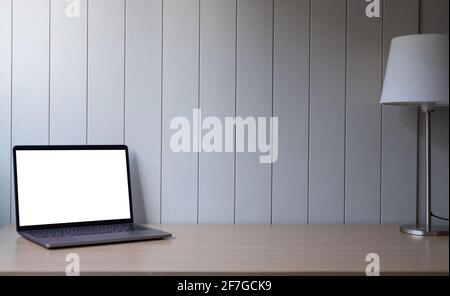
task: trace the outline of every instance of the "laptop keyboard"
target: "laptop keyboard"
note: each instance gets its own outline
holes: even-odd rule
[[[55,228],[32,230],[26,232],[38,238],[59,237],[84,235],[95,234],[112,233],[142,230],[147,229],[131,224],[115,224],[111,225],[84,226],[75,227]]]

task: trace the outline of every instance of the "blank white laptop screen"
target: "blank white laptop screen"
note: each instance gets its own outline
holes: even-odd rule
[[[131,219],[128,186],[126,155],[126,150],[17,150],[16,155],[18,196],[19,208],[19,220],[20,226],[27,226],[49,224],[124,219]]]

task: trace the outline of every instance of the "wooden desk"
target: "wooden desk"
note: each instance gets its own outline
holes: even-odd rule
[[[105,273],[162,275],[171,274],[214,274],[261,275],[274,274],[278,275],[325,274],[353,274],[364,275],[366,265],[365,258],[368,253],[379,253],[381,274],[449,274],[449,250],[448,237],[430,237],[420,238],[408,236],[399,232],[397,225],[308,225],[151,225],[173,233],[174,239],[54,250],[47,250],[18,236],[13,225],[0,228],[0,274],[64,274],[66,265],[65,258],[66,254],[74,252],[80,255],[81,274],[101,274]]]

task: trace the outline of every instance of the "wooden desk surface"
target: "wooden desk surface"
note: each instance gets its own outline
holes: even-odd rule
[[[66,254],[76,252],[80,257],[81,274],[115,273],[146,274],[227,274],[250,275],[284,274],[288,275],[309,274],[357,274],[364,275],[366,265],[365,258],[368,253],[377,253],[380,257],[380,274],[449,274],[449,237],[413,237],[400,233],[397,225],[238,225],[150,225],[173,233],[174,238],[166,240],[152,241],[52,250],[45,249],[18,236],[13,225],[0,228],[0,274],[64,274],[66,266],[65,258]]]

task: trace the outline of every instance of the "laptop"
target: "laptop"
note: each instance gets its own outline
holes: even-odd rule
[[[84,145],[82,146],[14,146],[13,153],[15,188],[16,222],[17,231],[21,236],[46,248],[55,248],[167,238],[172,234],[134,223],[129,167],[128,147],[124,145]]]

